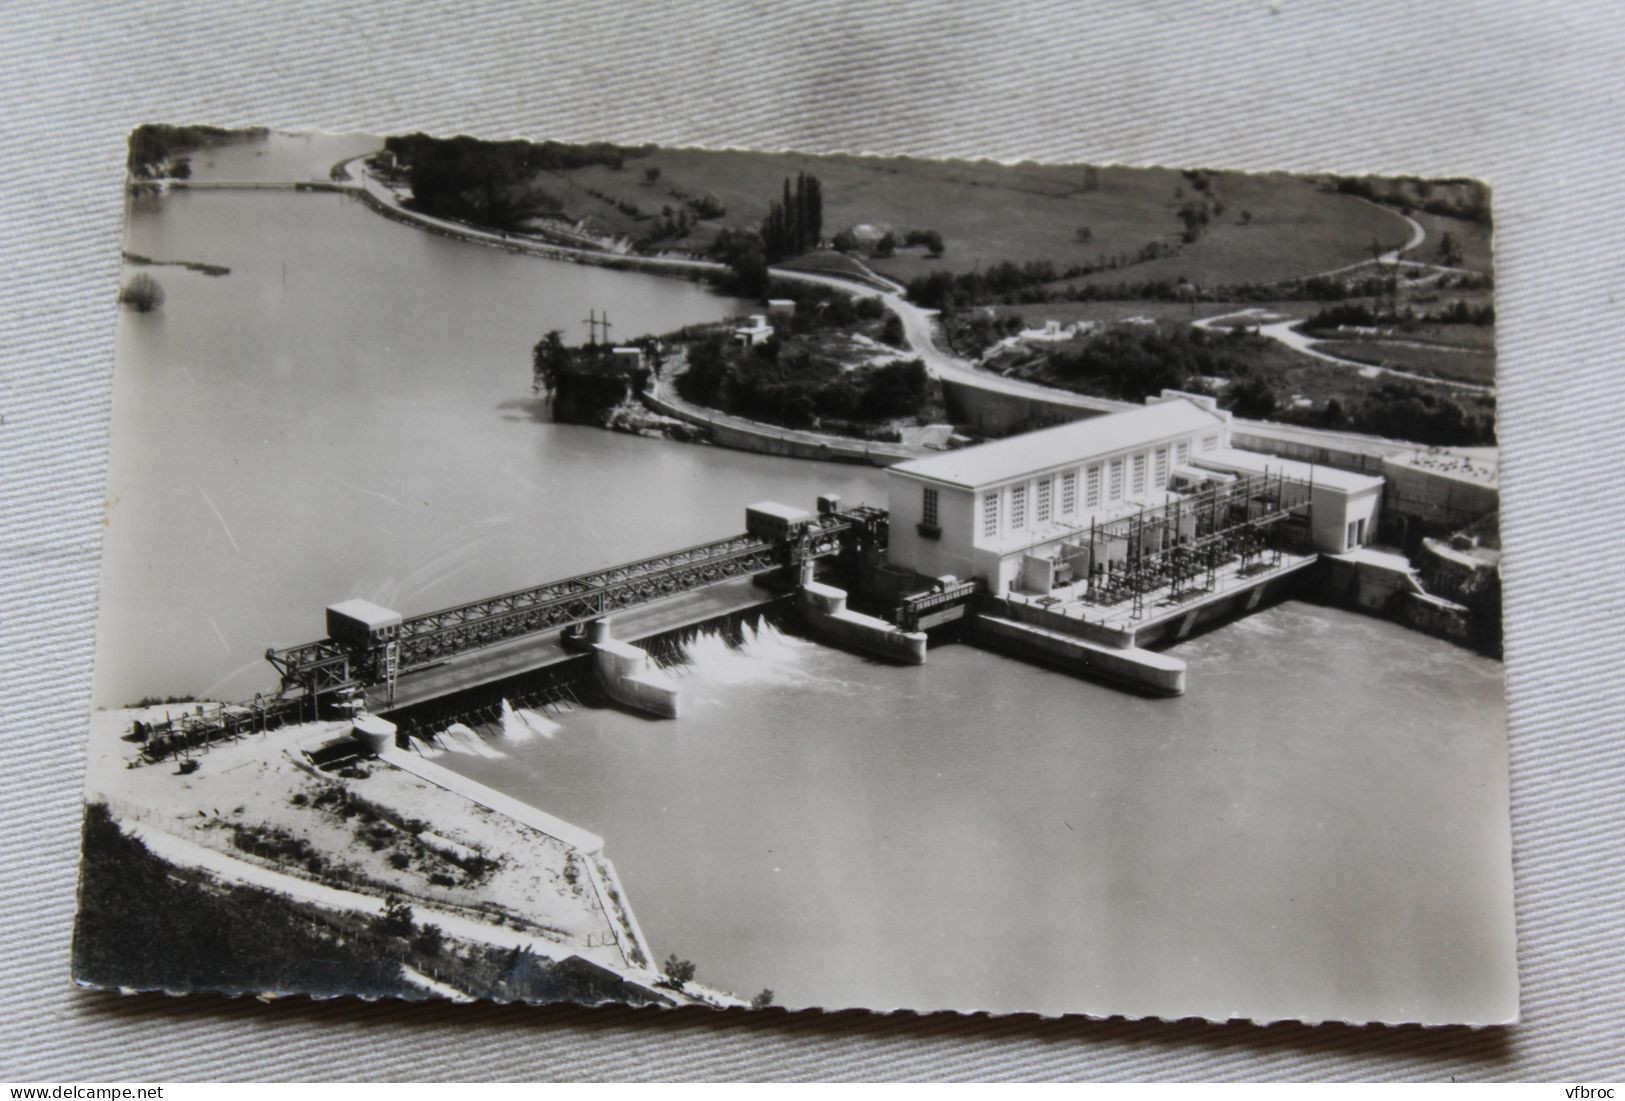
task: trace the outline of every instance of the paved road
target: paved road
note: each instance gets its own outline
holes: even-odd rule
[[[737,431],[764,439],[790,441],[810,447],[829,450],[831,459],[858,458],[860,452],[872,465],[883,466],[932,454],[934,449],[921,445],[902,442],[893,443],[786,428],[723,413],[686,401],[664,380],[656,378],[651,381],[651,394],[654,399],[707,425],[731,427]]]

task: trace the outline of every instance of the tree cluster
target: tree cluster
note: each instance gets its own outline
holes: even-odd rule
[[[918,305],[947,311],[978,304],[1030,305],[1051,302],[1093,302],[1097,301],[1234,302],[1339,301],[1352,298],[1392,296],[1400,284],[1392,274],[1345,278],[1319,276],[1268,283],[1241,283],[1202,287],[1177,278],[1080,284],[1067,281],[1178,253],[1178,247],[1151,241],[1141,251],[1137,260],[1124,253],[1092,265],[1074,265],[1058,270],[1047,260],[1018,265],[1004,260],[980,272],[933,272],[908,281],[907,296]],[[1488,275],[1466,273],[1439,283],[1440,289],[1482,290],[1494,284]]]
[[[1178,216],[1184,228],[1182,240],[1186,243],[1195,243],[1209,224],[1210,216],[1208,204],[1201,200],[1186,201],[1179,209]]]
[[[643,152],[606,143],[572,144],[554,142],[486,141],[464,136],[442,139],[418,133],[388,138],[385,144],[405,173],[413,193],[411,208],[433,215],[509,230],[536,214],[558,210],[562,203],[535,183],[536,173],[600,165],[620,169],[626,157]]]
[[[184,158],[172,160],[178,153],[219,142],[252,136],[263,131],[253,129],[236,131],[210,126],[181,126],[162,124],[143,124],[131,132],[127,154],[127,170],[132,178],[149,179],[170,175],[185,178],[191,174]]]
[[[596,344],[577,349],[566,347],[559,330],[551,330],[532,349],[534,388],[552,398],[554,420],[569,423],[602,425],[613,409],[647,389],[652,376],[649,368],[619,365],[610,355],[610,346]]]
[[[1348,408],[1335,398],[1319,410],[1286,408],[1277,396],[1286,376],[1281,368],[1268,363],[1273,341],[1238,328],[1222,333],[1185,326],[1161,327],[1115,324],[1084,339],[1045,349],[1016,369],[1072,389],[1136,402],[1165,388],[1202,392],[1206,387],[1202,377],[1221,376],[1232,380],[1219,397],[1221,405],[1240,416],[1350,428],[1362,432],[1434,445],[1481,445],[1495,442],[1494,399],[1486,397],[1459,397],[1406,382],[1385,383],[1362,395]]]
[[[830,287],[796,282],[777,281],[770,288],[774,296],[792,299],[798,304],[791,317],[776,319],[779,331],[799,335],[832,329],[850,329],[862,323],[880,320],[889,313],[878,297],[856,297]]]
[[[1349,414],[1349,425],[1358,431],[1421,443],[1443,446],[1473,446],[1494,444],[1496,440],[1494,398],[1478,397],[1466,406],[1456,399],[1406,382],[1383,383]]]
[[[662,970],[666,980],[671,984],[679,988],[695,978],[696,966],[692,961],[681,959],[673,952],[662,965]]]
[[[945,242],[940,232],[934,229],[914,229],[906,232],[904,238],[904,245],[909,247],[924,246],[932,257],[939,257],[945,252]]]
[[[1360,302],[1346,302],[1323,308],[1306,320],[1301,326],[1306,332],[1331,331],[1344,327],[1370,327],[1385,325],[1409,329],[1421,324],[1492,326],[1495,320],[1495,311],[1492,302],[1476,306],[1458,298],[1444,309],[1419,313],[1408,307],[1402,311],[1384,311]]]
[[[1025,320],[1017,314],[1000,315],[978,310],[951,315],[943,319],[944,332],[948,342],[954,351],[964,356],[980,358],[990,346],[1007,337],[1019,333],[1025,326]]]
[[[727,270],[716,281],[717,286],[726,293],[739,297],[760,300],[766,296],[769,281],[768,258],[762,237],[755,230],[723,228],[713,240],[708,255],[726,266]]]
[[[1488,189],[1478,181],[1457,179],[1434,181],[1421,180],[1415,177],[1401,177],[1389,180],[1373,177],[1337,177],[1332,186],[1338,192],[1397,207],[1405,214],[1417,209],[1437,215],[1456,218],[1489,226],[1492,222]],[[1453,187],[1459,192],[1454,197],[1435,194],[1437,185]]]
[[[677,379],[678,392],[688,401],[741,416],[794,428],[814,427],[824,420],[875,422],[918,415],[931,398],[931,382],[922,362],[918,359],[847,371],[834,362],[812,356],[784,352],[776,339],[748,350],[729,345],[716,335],[690,346],[687,371]]]
[[[821,180],[802,171],[795,179],[794,186],[788,177],[783,181],[782,199],[771,202],[768,214],[762,223],[760,232],[768,262],[772,263],[789,256],[798,255],[817,248],[822,238],[823,215]]]
[[[1200,376],[1242,377],[1251,374],[1254,357],[1247,342],[1264,339],[1234,330],[1223,335],[1188,326],[1160,327],[1136,325],[1111,325],[1084,340],[1060,345],[1047,352],[1049,369],[1063,381],[1085,385],[1090,392],[1134,402],[1165,389],[1201,389]],[[1262,393],[1250,395],[1252,401],[1262,402]]]

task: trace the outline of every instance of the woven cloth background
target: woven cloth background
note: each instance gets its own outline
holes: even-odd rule
[[[0,1021],[0,1079],[403,1078],[1616,1078],[1625,1070],[1625,880],[1620,863],[1625,776],[1619,637],[1611,621],[1625,600],[1625,572],[1606,556],[1624,536],[1620,290],[1625,167],[1625,22],[1614,4],[1354,2],[1054,3],[641,4],[629,1],[470,8],[354,1],[268,5],[12,4],[0,10],[0,616]],[[902,1015],[672,1012],[132,998],[75,991],[66,975],[106,459],[124,133],[140,121],[450,133],[1271,169],[1478,175],[1496,185],[1514,824],[1524,1023],[1484,1032]]]

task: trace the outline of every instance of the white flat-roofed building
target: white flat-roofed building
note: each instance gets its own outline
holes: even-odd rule
[[[1309,487],[1311,506],[1311,533],[1315,549],[1323,553],[1341,553],[1375,541],[1382,492],[1385,482],[1383,478],[1240,449],[1221,448],[1193,458],[1195,467],[1244,477],[1255,475],[1281,476],[1289,483]]]
[[[774,328],[768,321],[767,315],[754,314],[749,316],[749,324],[736,327],[733,332],[735,342],[750,347],[763,343],[774,335]]]
[[[635,345],[614,346],[609,354],[614,367],[634,370],[643,367],[645,356],[643,348]]]
[[[1205,455],[1229,450],[1230,415],[1195,397],[1173,396],[1140,407],[889,467],[890,529],[888,555],[892,562],[929,576],[977,577],[994,594],[1020,586],[1025,557],[1060,553],[1062,544],[1095,526],[1171,502],[1172,471]]]
[[[978,578],[990,593],[1045,591],[1128,554],[1121,520],[1152,514],[1211,484],[1264,475],[1283,478],[1297,501],[1308,495],[1312,504],[1312,536],[1315,550],[1337,554],[1374,539],[1383,479],[1231,448],[1229,414],[1202,396],[1166,394],[1141,407],[889,467],[889,560],[926,576]],[[1196,518],[1173,511],[1153,529],[1160,546],[1194,537]]]

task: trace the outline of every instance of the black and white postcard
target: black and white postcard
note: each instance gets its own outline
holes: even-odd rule
[[[300,995],[1484,1025],[1517,1019],[1501,612],[1494,285],[1490,190],[1477,181],[919,159],[144,125],[130,139],[110,469],[74,977],[98,989]]]

